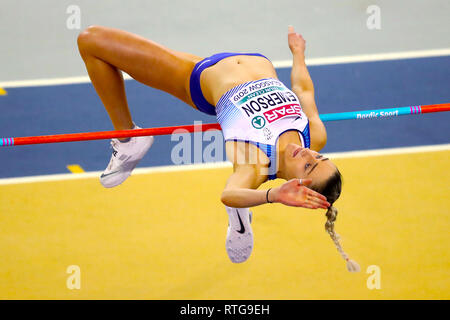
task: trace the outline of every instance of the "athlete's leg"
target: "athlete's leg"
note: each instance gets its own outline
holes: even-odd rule
[[[88,28],[79,35],[78,40],[79,51],[85,63],[89,76],[109,115],[116,130],[131,129],[133,125],[127,102],[121,70],[125,72],[138,81],[154,88],[159,89],[171,94],[193,107],[189,91],[189,80],[191,72],[195,65],[201,58],[190,54],[174,51],[147,39],[121,30],[97,26],[93,26]]]
[[[125,72],[135,79],[145,84],[173,95],[192,106],[189,90],[189,81],[191,72],[195,65],[202,58],[192,55],[173,51],[151,41],[130,33],[105,27],[93,26],[82,32],[78,38],[78,46],[91,80],[109,115],[116,130],[133,129],[133,124],[126,98],[124,82],[121,71]],[[127,139],[121,139],[122,143],[115,139],[111,141],[114,150],[107,168],[100,177],[102,185],[109,188],[119,185],[126,180],[138,163],[142,159],[153,143],[153,137],[134,137]]]

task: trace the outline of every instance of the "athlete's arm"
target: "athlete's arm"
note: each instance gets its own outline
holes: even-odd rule
[[[293,64],[291,74],[291,80],[292,90],[300,98],[306,94],[311,94],[314,98],[314,86],[305,62],[305,41],[301,35],[295,32],[293,27],[289,25],[288,44],[293,56]],[[308,118],[312,118],[318,115],[318,111],[313,98],[313,101],[307,101],[306,105],[302,105],[304,111]]]
[[[305,41],[301,35],[295,32],[293,27],[289,25],[288,39],[289,47],[293,56],[293,63],[291,77],[292,91],[299,97],[302,108],[308,118],[310,123],[311,145],[311,150],[320,151],[325,146],[327,139],[325,127],[320,119],[318,110],[315,102],[314,91],[314,86],[305,62]]]
[[[253,169],[249,166],[239,166],[229,179],[221,197],[221,201],[227,206],[237,208],[247,208],[256,206],[267,203],[281,203],[289,206],[309,208],[312,209],[322,208],[326,209],[330,205],[324,196],[304,186],[309,184],[313,181],[310,179],[305,179],[300,183],[300,179],[293,179],[278,187],[262,190],[255,190],[261,183],[257,181],[257,176],[252,173]]]

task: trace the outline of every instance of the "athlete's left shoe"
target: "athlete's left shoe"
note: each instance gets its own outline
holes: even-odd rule
[[[122,142],[117,139],[112,139],[111,144],[113,151],[110,161],[107,167],[100,177],[101,184],[106,188],[111,188],[121,184],[131,175],[131,173],[153,144],[154,140],[154,136],[141,136],[137,137],[131,137],[128,142]],[[133,129],[142,129],[135,125]]]
[[[241,263],[246,261],[250,257],[253,247],[253,232],[251,227],[252,213],[248,208],[233,208],[226,206],[226,210],[229,217],[229,222],[226,240],[226,250],[230,260],[234,263]]]

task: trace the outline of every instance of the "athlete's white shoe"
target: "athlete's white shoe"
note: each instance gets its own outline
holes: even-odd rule
[[[110,161],[106,169],[100,177],[100,181],[103,186],[107,188],[115,187],[125,181],[130,175],[132,171],[147,152],[154,142],[154,136],[144,136],[142,137],[131,137],[128,142],[122,142],[117,139],[112,139],[111,144],[113,151]],[[132,129],[140,129],[140,127],[136,126]]]
[[[253,234],[251,226],[252,214],[248,208],[233,208],[226,206],[226,210],[229,217],[229,222],[226,240],[226,250],[230,260],[234,263],[241,263],[246,261],[250,257],[253,247]]]

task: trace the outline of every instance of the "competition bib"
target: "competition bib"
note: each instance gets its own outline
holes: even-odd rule
[[[243,117],[247,118],[251,122],[253,127],[257,129],[263,129],[266,124],[270,124],[278,120],[288,116],[303,118],[304,116],[300,103],[297,97],[287,88],[280,81],[272,79],[266,80],[251,84],[243,88],[231,96],[229,99],[234,106],[239,109]]]

